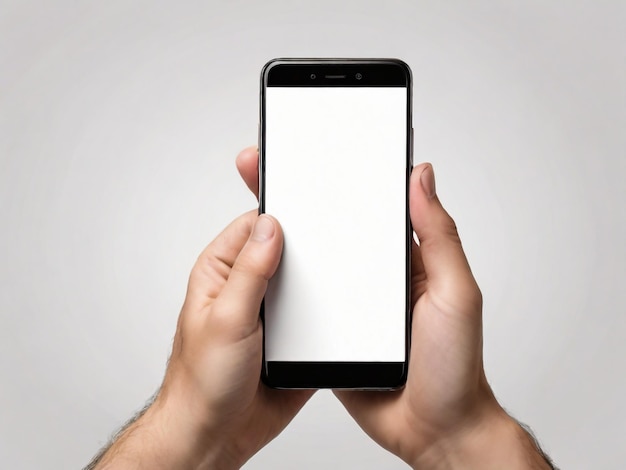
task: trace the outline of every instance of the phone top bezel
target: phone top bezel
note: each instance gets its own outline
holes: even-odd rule
[[[398,59],[292,59],[284,58],[271,60],[264,66],[261,74],[263,86],[272,87],[409,87],[411,82],[411,71],[407,64]],[[311,79],[311,75],[315,75],[316,79]],[[357,78],[357,74],[361,74],[361,78]]]
[[[261,377],[263,382],[271,388],[296,389],[310,389],[333,388],[369,390],[396,390],[403,387],[407,379],[410,348],[410,327],[412,319],[410,300],[411,254],[412,232],[409,213],[408,198],[409,181],[413,163],[412,97],[412,73],[410,68],[403,60],[392,58],[377,59],[337,58],[277,58],[265,63],[261,73],[259,140],[259,214],[265,213],[265,148],[265,91],[267,87],[405,87],[407,91],[407,142],[406,189],[407,193],[406,214],[407,238],[406,255],[406,314],[405,361],[400,362],[282,362],[265,360],[265,337],[263,337],[263,363]],[[260,315],[263,323],[265,301],[262,301]],[[329,78],[325,75],[345,75],[344,79]],[[310,79],[311,72],[317,75],[315,80]],[[363,75],[361,79],[356,78],[357,71]]]

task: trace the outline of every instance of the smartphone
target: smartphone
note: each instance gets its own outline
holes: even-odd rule
[[[339,388],[391,390],[401,388],[406,382],[409,350],[411,229],[408,206],[409,177],[412,166],[412,83],[410,67],[398,59],[273,59],[262,68],[259,138],[259,212],[271,214],[280,222],[284,235],[284,248],[278,271],[270,281],[261,309],[264,332],[262,380],[272,388]]]

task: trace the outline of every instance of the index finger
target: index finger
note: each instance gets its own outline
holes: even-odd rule
[[[258,148],[255,146],[251,146],[241,151],[236,159],[236,166],[242,178],[250,190],[256,196],[257,200],[259,196],[259,171],[258,173],[259,159]]]

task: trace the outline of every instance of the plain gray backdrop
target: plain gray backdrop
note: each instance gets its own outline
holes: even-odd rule
[[[15,469],[79,469],[160,385],[189,271],[198,253],[232,218],[256,205],[236,173],[234,158],[240,149],[257,141],[259,71],[266,61],[277,56],[398,57],[407,61],[414,71],[415,161],[433,162],[440,198],[456,220],[471,264],[484,293],[485,360],[487,375],[500,401],[512,414],[532,426],[546,450],[565,469],[622,469],[626,460],[626,289],[626,211],[626,7],[622,1],[353,1],[349,2],[135,1],[80,2],[0,1],[0,467]],[[285,432],[248,462],[247,469],[298,468],[402,469],[405,464],[370,441],[328,391],[316,394]],[[301,161],[302,172],[313,162]]]

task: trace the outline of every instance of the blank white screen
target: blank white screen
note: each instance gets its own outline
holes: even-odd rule
[[[280,220],[284,233],[284,252],[278,272],[270,282],[265,301],[265,354],[268,361],[378,361],[401,362],[405,360],[406,234],[406,123],[407,88],[397,87],[267,87],[266,92],[265,129],[265,211]]]

